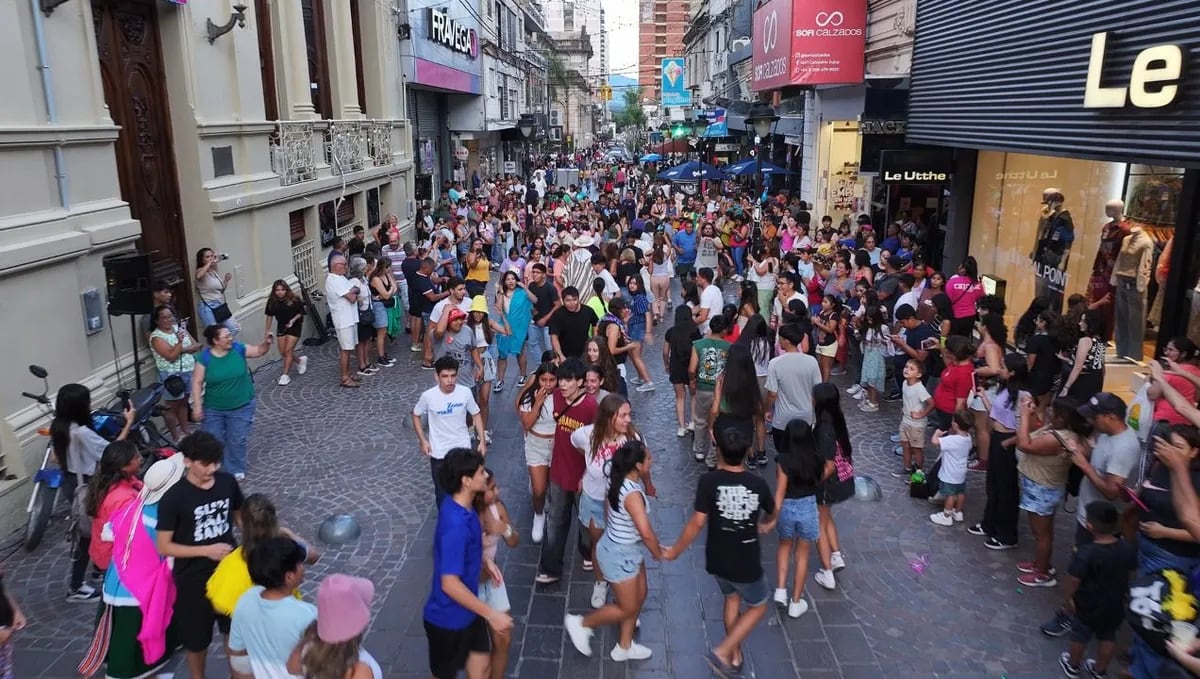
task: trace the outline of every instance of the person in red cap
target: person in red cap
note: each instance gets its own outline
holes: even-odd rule
[[[383,679],[383,673],[377,661],[362,646],[363,636],[371,619],[370,606],[375,590],[373,583],[366,579],[335,573],[326,577],[320,584],[317,595],[317,619],[308,626],[288,661],[287,668],[291,674],[305,676],[336,676],[351,679]]]

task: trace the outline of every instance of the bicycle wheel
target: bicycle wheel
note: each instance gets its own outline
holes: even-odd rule
[[[32,551],[39,545],[44,536],[50,520],[57,494],[57,489],[47,487],[39,483],[35,485],[34,492],[37,496],[32,510],[28,514],[23,543],[26,551]]]

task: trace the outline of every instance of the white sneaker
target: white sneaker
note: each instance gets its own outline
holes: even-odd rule
[[[590,602],[593,609],[597,609],[603,607],[606,602],[608,590],[608,584],[604,580],[594,583]]]
[[[856,395],[863,391],[862,387],[858,384],[854,384],[846,389],[846,393],[852,396]]]
[[[539,544],[542,542],[544,535],[546,519],[544,513],[535,513],[533,520],[531,535],[531,539],[534,544]]]
[[[299,356],[298,359],[298,374],[305,374],[307,370],[308,356]]]
[[[856,400],[861,401],[865,399],[866,395],[866,390],[860,390],[851,396]]]
[[[276,383],[281,386],[288,386],[291,382],[291,378],[286,374],[281,374]]]
[[[953,514],[953,520],[958,523],[964,522],[964,514],[960,511],[955,511]]]
[[[832,570],[818,569],[814,576],[814,580],[823,587],[828,590],[832,590],[836,589],[836,580]]]
[[[930,515],[931,522],[943,526],[953,526],[954,522],[953,516],[945,514],[945,512],[936,512]]]
[[[639,377],[635,376],[630,376],[627,380],[628,385],[637,386],[643,383]]]
[[[655,391],[656,387],[654,383],[652,381],[648,382],[644,382],[634,390],[640,393],[649,392]]]
[[[843,554],[839,551],[832,551],[830,559],[832,571],[836,572],[844,569],[846,565]]]
[[[787,605],[788,601],[787,590],[784,588],[777,588],[774,590],[773,601],[776,603],[782,605]]]
[[[879,412],[879,406],[868,401],[864,400],[859,407],[860,410],[864,412],[870,413]]]
[[[686,431],[690,432],[694,432],[694,422],[690,422],[685,427]]]
[[[577,651],[587,657],[591,657],[592,653],[590,646],[590,641],[593,631],[584,627],[582,623],[583,617],[579,615],[566,614],[564,617],[564,626],[573,645]]]
[[[681,438],[686,436],[688,430],[684,427],[679,427],[677,430],[677,437]]]
[[[652,649],[634,642],[628,649],[621,648],[619,644],[615,645],[610,653],[611,659],[617,662],[622,662],[630,660],[643,660],[652,657]]]
[[[799,601],[791,601],[788,605],[787,613],[790,618],[799,618],[809,609],[809,605],[806,600],[802,599]]]

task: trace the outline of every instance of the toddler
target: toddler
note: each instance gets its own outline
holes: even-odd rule
[[[970,435],[971,419],[965,412],[960,410],[953,414],[949,433],[937,429],[932,438],[933,444],[941,448],[940,467],[938,474],[939,486],[939,494],[946,497],[944,511],[930,514],[930,519],[933,523],[944,526],[951,526],[956,522],[964,521],[962,510],[965,502],[966,476],[968,456],[972,446],[972,440]]]

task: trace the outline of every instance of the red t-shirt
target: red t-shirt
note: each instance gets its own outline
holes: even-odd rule
[[[1181,425],[1188,424],[1189,420],[1178,413],[1166,398],[1160,398],[1154,402],[1154,420],[1166,422],[1173,425]],[[1182,376],[1167,374],[1165,378],[1166,382],[1182,395],[1190,403],[1196,403],[1196,388],[1193,382]],[[1180,364],[1180,369],[1192,374],[1200,374],[1200,367],[1188,364]]]
[[[593,396],[586,394],[576,403],[572,405],[563,397],[560,391],[555,390],[553,397],[553,413],[556,417],[556,424],[550,469],[550,478],[553,483],[566,491],[579,492],[585,469],[585,461],[583,455],[571,444],[571,435],[577,428],[594,423],[598,412],[598,404]]]
[[[957,399],[965,399],[969,397],[972,387],[974,368],[970,361],[945,367],[941,374],[939,382],[933,395],[934,406],[939,411],[953,413],[956,409]]]

